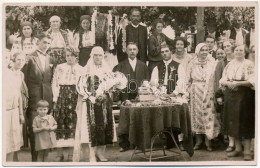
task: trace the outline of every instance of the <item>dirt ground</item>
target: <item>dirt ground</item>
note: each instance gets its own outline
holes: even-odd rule
[[[207,151],[205,147],[200,150],[195,151],[193,156],[189,157],[187,153],[184,151],[181,156],[178,156],[160,159],[159,160],[155,160],[153,161],[168,162],[191,161],[243,161],[243,157],[242,156],[229,158],[226,156],[225,147],[223,146],[216,149],[216,148],[211,152]],[[117,143],[115,143],[115,144],[107,146],[105,157],[111,162],[129,162],[134,151],[134,149],[123,152],[119,152],[119,147]],[[18,154],[19,160],[23,162],[29,162],[31,161],[31,157],[29,149],[22,149]],[[57,152],[58,151],[54,150],[49,153],[49,157],[48,158],[49,162],[57,162]],[[148,160],[146,160],[137,156],[134,156],[132,161],[135,162],[148,162]],[[164,151],[160,150],[159,151],[155,151],[152,156],[154,157],[159,156],[163,156],[163,152]],[[65,162],[71,162],[71,160],[67,160],[68,158],[68,152],[72,149],[66,149],[65,152]],[[83,162],[88,162],[89,160],[88,156],[82,156],[80,161]],[[172,153],[170,152],[166,152],[166,155],[171,155]],[[173,147],[173,151],[177,151],[177,149]],[[149,155],[149,153],[146,153],[147,158]],[[138,155],[144,156],[144,154],[140,154]]]

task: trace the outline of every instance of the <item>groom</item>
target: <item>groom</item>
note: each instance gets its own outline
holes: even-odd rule
[[[149,73],[148,68],[145,63],[136,58],[138,53],[138,47],[136,43],[130,42],[129,44],[128,42],[126,53],[127,51],[128,58],[123,61],[120,63],[115,67],[114,67],[113,71],[118,71],[122,73],[127,77],[128,81],[127,88],[120,92],[119,98],[122,101],[135,99],[138,94],[138,87],[140,87],[143,81],[149,79]],[[130,144],[128,140],[128,135],[119,135],[119,144],[121,148],[120,151],[121,152],[128,150]]]
[[[40,100],[44,100],[48,101],[49,105],[49,109],[52,109],[52,105],[53,97],[51,85],[52,73],[52,69],[50,66],[50,56],[46,54],[46,52],[49,48],[51,43],[51,38],[48,36],[44,34],[40,34],[38,37],[39,40],[37,44],[38,48],[35,52],[30,55],[29,59],[28,64],[25,65],[24,70],[25,81],[28,88],[29,98],[28,103],[28,107],[26,116],[28,120],[29,134],[31,150],[32,160],[33,162],[37,161],[37,153],[35,150],[35,139],[32,126],[34,117],[37,116],[36,107],[37,102]]]

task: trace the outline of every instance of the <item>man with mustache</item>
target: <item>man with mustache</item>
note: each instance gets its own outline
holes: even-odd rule
[[[254,16],[252,16],[249,21],[250,28],[250,32],[246,34],[244,43],[246,44],[248,48],[251,48],[251,46],[255,45],[255,21]]]
[[[149,79],[149,73],[148,68],[145,63],[144,63],[136,58],[136,57],[138,53],[138,48],[136,43],[130,42],[127,46],[126,53],[127,51],[128,58],[123,61],[116,66],[114,67],[113,72],[118,71],[122,73],[127,77],[128,83],[126,89],[122,90],[119,94],[119,98],[122,102],[126,100],[130,100],[135,99],[138,94],[138,87],[140,87],[143,81]],[[119,140],[120,152],[123,152],[129,149],[130,145],[129,141],[128,140],[128,135],[121,135],[120,137],[119,135]]]
[[[130,43],[128,42],[132,42],[136,43],[139,51],[137,55],[137,58],[143,62],[146,63],[147,59],[147,27],[140,24],[141,22],[141,13],[140,9],[136,8],[132,8],[130,13],[131,13],[130,17],[131,23],[126,26],[126,44]],[[123,60],[127,59],[127,54],[122,51],[122,30],[119,34],[117,45],[117,54],[118,62],[122,62]]]
[[[230,31],[230,36],[229,38],[234,40],[236,46],[241,45],[244,43],[244,39],[246,34],[247,34],[247,31],[246,30],[242,28],[243,24],[243,20],[242,15],[238,15],[233,17],[235,18],[232,20],[232,27]]]

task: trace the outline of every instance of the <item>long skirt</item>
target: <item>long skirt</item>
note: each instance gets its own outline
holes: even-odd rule
[[[71,147],[74,145],[75,133],[76,126],[77,120],[76,108],[78,95],[75,85],[60,85],[60,93],[57,101],[57,105],[55,110],[54,111],[54,117],[58,125],[56,132],[57,146],[58,147]]]
[[[217,137],[220,132],[220,123],[215,111],[213,97],[213,93],[211,94],[207,93],[206,97],[204,99],[203,96],[205,91],[206,83],[204,82],[193,82],[191,86],[191,93],[190,97],[191,101],[191,117],[192,131],[197,134],[206,134],[207,138],[210,139]]]
[[[86,65],[90,57],[90,53],[93,47],[83,47],[85,48],[80,48],[79,57],[79,64],[83,67]]]
[[[107,100],[105,103],[101,104],[96,104],[98,103],[93,104],[88,100],[86,106],[87,104],[87,122],[89,130],[89,138],[91,142],[91,146],[97,146],[111,144],[113,143],[113,138],[114,132],[113,125],[112,106],[112,101],[109,95],[107,93]]]
[[[224,92],[225,101],[224,102],[224,130],[227,135],[237,138],[244,138],[249,139],[254,138],[255,132],[255,91],[248,87],[241,86],[235,91],[233,91],[227,88]]]
[[[7,112],[5,120],[6,122],[6,152],[7,154],[12,152],[19,151],[20,149],[23,145],[22,125],[21,123],[20,125],[19,113],[19,109],[17,108],[14,109],[5,111]]]

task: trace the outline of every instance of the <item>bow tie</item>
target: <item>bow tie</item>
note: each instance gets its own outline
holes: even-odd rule
[[[46,56],[47,56],[47,53],[43,53],[42,51],[38,50],[36,51],[39,52],[41,55]]]

